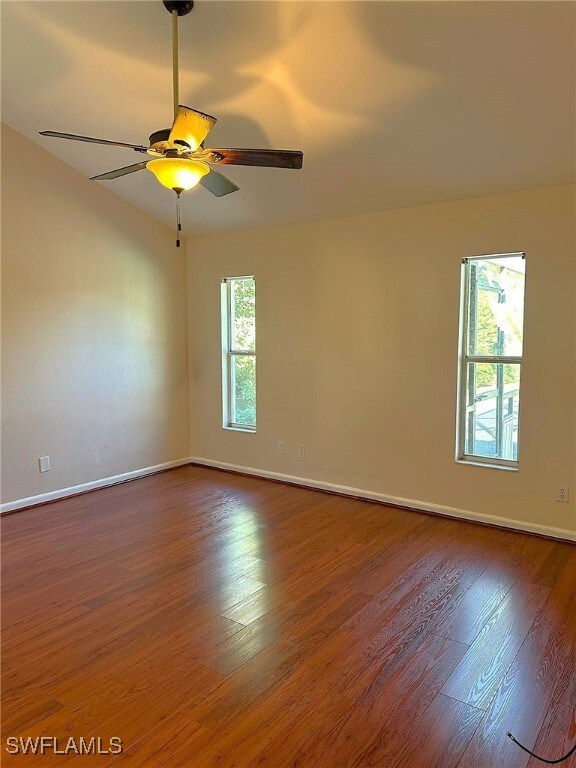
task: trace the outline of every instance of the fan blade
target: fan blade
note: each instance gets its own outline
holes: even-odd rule
[[[90,180],[108,180],[112,179],[132,173],[140,170],[146,167],[148,161],[142,162],[127,166],[102,174],[90,178]]]
[[[211,168],[209,173],[200,180],[200,184],[202,185],[215,196],[220,197],[239,190],[239,187],[233,182],[225,176],[217,171],[213,168]]]
[[[210,149],[205,151],[211,152],[221,157],[217,164],[228,164],[252,166],[298,169],[302,168],[303,160],[303,154],[301,151],[281,150],[259,149]]]
[[[129,144],[131,143],[118,142],[102,139],[83,136],[63,133],[52,131],[40,131],[40,135],[67,139],[92,143],[130,148],[140,152],[146,152],[148,148],[141,145]]]
[[[170,142],[183,145],[189,147],[191,151],[196,151],[208,134],[216,122],[216,118],[182,105],[180,105],[171,130],[169,138]]]

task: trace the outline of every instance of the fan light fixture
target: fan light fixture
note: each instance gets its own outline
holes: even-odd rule
[[[172,190],[179,194],[183,191],[189,190],[196,186],[205,175],[209,173],[210,169],[206,164],[189,159],[165,157],[149,161],[146,165],[147,169],[153,173],[161,184],[167,188]]]

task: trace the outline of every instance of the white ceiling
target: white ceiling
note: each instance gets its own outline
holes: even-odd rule
[[[576,2],[540,2],[357,2],[269,2],[197,0],[195,10],[180,21],[181,102],[219,117],[208,145],[302,149],[305,155],[303,171],[228,166],[223,169],[242,189],[219,200],[200,187],[187,194],[183,204],[184,234],[203,234],[265,227],[574,181]],[[130,150],[44,138],[36,132],[47,129],[146,144],[150,132],[171,125],[171,19],[159,0],[140,2],[2,1],[2,120],[85,174],[93,175],[141,160]],[[104,183],[117,194],[172,227],[174,218],[174,197],[146,171]]]

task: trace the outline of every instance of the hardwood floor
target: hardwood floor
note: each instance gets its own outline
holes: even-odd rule
[[[559,757],[576,740],[576,610],[576,549],[573,545],[198,467],[186,467],[4,517],[2,522],[3,602],[3,765],[58,766],[269,767],[369,768],[534,768],[538,764],[505,737],[507,731],[550,758]],[[111,737],[121,737],[124,753],[93,755],[8,755],[6,737],[58,736],[58,748],[99,736],[105,749]],[[562,766],[576,768],[576,756]]]

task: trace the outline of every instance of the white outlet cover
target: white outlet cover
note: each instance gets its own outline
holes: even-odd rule
[[[49,456],[43,456],[45,457],[41,457],[38,459],[39,465],[39,469],[40,473],[46,472],[50,470],[50,461]]]

